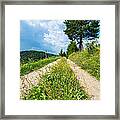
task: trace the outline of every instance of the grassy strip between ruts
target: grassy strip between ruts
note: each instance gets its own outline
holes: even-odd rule
[[[20,67],[20,75],[22,76],[31,72],[32,71],[36,70],[54,61],[60,58],[58,57],[51,57],[49,58],[45,58],[47,59],[40,60],[36,62],[29,63],[25,64]]]
[[[100,49],[98,48],[94,54],[89,54],[87,50],[85,50],[81,52],[72,53],[69,57],[70,61],[71,60],[83,69],[85,70],[93,76],[96,77],[97,80],[100,80]]]
[[[81,89],[79,82],[76,78],[73,72],[70,68],[65,58],[61,58],[60,62],[59,60],[58,63],[58,64],[53,66],[51,71],[50,72],[45,74],[42,78],[41,82],[37,86],[33,86],[31,90],[30,90],[28,95],[23,98],[23,99],[28,100],[35,100],[33,99],[40,100],[84,100],[89,99],[88,95]]]

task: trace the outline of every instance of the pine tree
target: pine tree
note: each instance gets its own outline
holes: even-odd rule
[[[78,49],[75,41],[70,41],[70,44],[68,46],[67,51],[67,55],[68,57],[71,53],[79,51],[78,50]]]
[[[63,51],[63,56],[66,57],[66,53],[64,52]]]
[[[99,38],[99,34],[100,30],[99,25],[100,27],[100,21],[98,20],[65,20],[64,23],[66,25],[66,29],[64,31],[67,36],[68,34],[69,39],[73,41],[76,41],[78,45],[80,52],[83,48],[83,40],[89,40],[97,38]]]
[[[63,56],[63,49],[61,49],[59,55],[62,56]]]

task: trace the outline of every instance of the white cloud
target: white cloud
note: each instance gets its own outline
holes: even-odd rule
[[[64,25],[63,20],[27,20],[26,22],[31,26],[33,27],[46,29],[48,32],[49,33],[45,33],[43,34],[44,42],[50,46],[51,46],[53,51],[59,52],[61,48],[62,49],[65,50],[67,47],[69,41],[67,35],[65,35],[63,31],[64,27]]]
[[[36,23],[31,20],[26,20],[26,21],[30,26],[35,27],[36,27]]]
[[[67,34],[66,36],[63,31],[64,24],[63,26],[63,21],[49,21],[49,23],[48,21],[46,25],[44,22],[43,26],[44,24],[44,27],[48,29],[48,34],[44,33],[44,39],[47,43],[52,45],[54,50],[56,50],[58,52],[61,50],[59,49],[64,49],[65,50],[67,46],[68,42]]]

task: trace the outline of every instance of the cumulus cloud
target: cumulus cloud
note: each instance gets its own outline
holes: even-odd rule
[[[36,27],[36,23],[34,21],[30,20],[26,20],[26,23],[33,27]]]
[[[65,27],[64,22],[63,24],[63,20],[33,20],[35,21],[31,20],[27,20],[26,22],[31,26],[35,28],[36,26],[36,28],[45,29],[48,31],[43,33],[43,37],[44,41],[48,46],[49,47],[53,50],[51,51],[55,51],[57,54],[60,50],[61,49],[66,50],[67,46],[69,41],[67,35],[65,35],[65,33],[63,31]]]
[[[59,21],[55,20],[57,21],[50,21],[45,24],[46,23],[42,23],[42,26],[46,28],[47,30],[48,28],[48,33],[44,33],[44,40],[53,47],[53,49],[57,51],[57,52],[61,51],[59,50],[62,49],[66,50],[68,43],[68,39],[67,35],[65,35],[63,31],[64,27],[63,21]]]

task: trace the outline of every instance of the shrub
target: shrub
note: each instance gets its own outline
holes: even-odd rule
[[[100,80],[100,49],[98,48],[97,47],[96,52],[93,53],[95,54],[91,54],[86,50],[84,50],[81,52],[74,53],[69,56],[69,59],[76,63],[78,65],[83,69],[87,71],[89,73],[95,77],[96,77],[97,80]]]
[[[30,90],[28,95],[24,97],[24,99],[29,100],[35,100],[33,99],[40,100],[81,100],[89,99],[88,95],[80,88],[80,86],[79,82],[76,78],[74,74],[67,63],[66,59],[65,58],[61,58],[57,65],[53,66],[52,70],[48,73],[46,73],[43,77],[38,86],[33,86],[31,90]]]
[[[20,70],[20,75],[22,76],[31,72],[32,71],[36,70],[48,64],[49,63],[50,63],[58,59],[60,57],[49,57],[51,58],[47,58],[42,60],[36,61],[38,62],[27,63],[23,65],[21,65]]]

